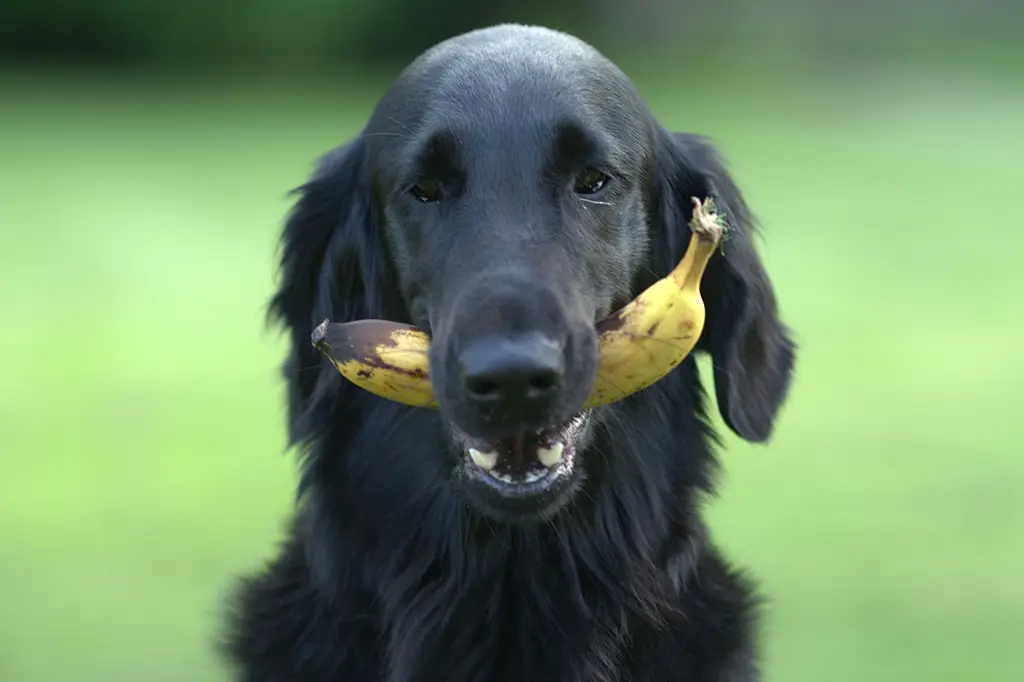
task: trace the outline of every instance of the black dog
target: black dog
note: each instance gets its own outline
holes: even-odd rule
[[[271,308],[292,336],[285,374],[289,392],[290,440],[305,452],[299,508],[285,545],[269,569],[245,582],[234,603],[226,649],[240,680],[251,682],[621,682],[757,680],[754,589],[715,551],[697,509],[713,485],[713,434],[706,418],[705,396],[693,356],[654,386],[604,408],[580,411],[596,372],[595,322],[670,271],[687,246],[692,199],[713,196],[734,229],[704,275],[707,324],[696,350],[712,358],[718,407],[727,425],[747,441],[767,441],[793,371],[795,347],[778,316],[774,292],[752,243],[753,217],[713,148],[699,136],[668,132],[656,122],[625,75],[591,47],[567,35],[545,29],[506,25],[464,34],[428,51],[404,72],[378,105],[361,136],[327,154],[299,197],[283,233],[283,277]],[[347,382],[310,346],[311,329],[325,317],[337,321],[377,318],[416,324],[432,333],[431,376],[442,410],[413,409],[375,396]],[[559,471],[538,482],[491,476],[467,455],[468,446],[487,447],[529,468],[543,445],[557,441],[564,446]]]

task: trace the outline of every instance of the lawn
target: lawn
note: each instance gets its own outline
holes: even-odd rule
[[[271,555],[289,509],[296,470],[284,447],[279,336],[263,328],[263,306],[273,284],[275,240],[288,189],[301,182],[315,156],[358,130],[381,85],[279,88],[279,84],[199,84],[9,76],[0,81],[0,284],[4,305],[0,344],[4,365],[0,405],[0,680],[15,682],[225,681],[212,650],[220,599],[236,574],[256,567]],[[708,509],[721,545],[760,580],[767,597],[763,656],[769,682],[1017,682],[1024,673],[1024,358],[1024,200],[1024,91],[915,78],[827,89],[807,82],[742,90],[719,80],[682,91],[653,75],[640,83],[666,125],[709,133],[718,140],[765,225],[764,255],[802,349],[798,380],[774,442],[766,449],[729,439],[720,497]]]

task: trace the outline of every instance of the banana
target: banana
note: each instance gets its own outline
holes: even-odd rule
[[[430,382],[428,354],[430,339],[426,333],[410,325],[381,320],[360,320],[347,323],[333,323],[326,319],[313,330],[311,339],[315,348],[326,356],[346,379],[376,395],[409,405],[434,409],[438,407]]]
[[[709,198],[703,204],[693,197],[694,210],[691,222],[691,239],[682,260],[666,277],[656,282],[616,313],[598,322],[598,368],[593,388],[583,408],[588,409],[613,402],[651,386],[682,362],[696,344],[705,323],[705,307],[700,292],[701,279],[712,254],[718,245],[723,231],[721,218],[714,213],[713,201]]]
[[[694,210],[690,225],[692,234],[684,257],[666,277],[656,282],[625,306],[596,324],[598,336],[598,361],[597,376],[584,408],[590,409],[617,401],[654,384],[682,362],[696,344],[705,323],[705,306],[700,294],[700,284],[707,265],[725,230],[724,220],[715,213],[713,200],[693,198]],[[327,357],[341,374],[352,383],[381,397],[412,406],[437,409],[438,405],[429,377],[430,336],[413,326],[382,320],[363,320],[336,324],[325,320],[311,332],[312,345]]]

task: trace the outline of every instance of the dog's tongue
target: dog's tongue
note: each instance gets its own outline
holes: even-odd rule
[[[560,438],[559,434],[546,430],[539,433],[523,432],[493,441],[478,440],[471,444],[467,443],[467,453],[474,464],[485,471],[502,480],[512,481],[517,480],[529,482],[536,481],[560,462],[565,451],[564,433]]]
[[[536,458],[534,454],[529,450],[536,450],[533,439],[524,433],[520,433],[506,439],[503,444],[506,452],[507,462],[507,466],[512,472],[521,473],[526,471],[531,468],[533,462]]]

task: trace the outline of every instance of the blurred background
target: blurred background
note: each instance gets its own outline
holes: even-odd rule
[[[390,80],[407,61],[434,42],[471,28],[506,20],[545,24],[576,33],[620,61],[667,127],[707,133],[717,141],[765,226],[764,256],[803,350],[797,383],[771,448],[752,447],[729,437],[720,497],[707,508],[718,538],[731,557],[758,577],[768,598],[763,631],[764,666],[770,682],[1009,682],[1024,679],[1024,361],[1018,353],[1024,346],[1024,5],[1017,0],[633,0],[526,0],[513,4],[394,0],[4,0],[0,5],[0,319],[0,680],[7,682],[225,681],[213,649],[222,597],[236,575],[258,568],[273,554],[291,506],[295,459],[285,452],[282,387],[277,373],[284,340],[262,323],[276,273],[276,241],[289,190],[303,181],[317,156],[356,133]]]

